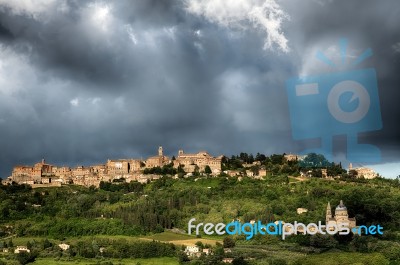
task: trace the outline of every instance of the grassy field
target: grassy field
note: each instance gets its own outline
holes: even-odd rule
[[[171,242],[169,241],[184,240],[192,239],[195,237],[185,234],[180,234],[167,231],[165,232],[145,237],[144,238],[152,239],[160,241]]]
[[[306,256],[306,254],[298,252],[291,251],[283,249],[282,246],[275,244],[262,245],[264,246],[256,245],[248,245],[236,246],[235,249],[238,253],[242,253],[247,256],[258,257],[268,257],[268,259],[277,259],[286,260],[290,264],[298,259]],[[263,264],[265,263],[260,263]]]
[[[140,240],[140,238],[136,237],[127,236],[119,235],[114,236],[106,235],[95,235],[97,236],[92,236],[72,237],[66,238],[63,242],[71,244],[75,244],[76,242],[80,240],[91,239],[100,238],[98,239],[103,239],[118,240],[123,239],[129,242]],[[47,238],[35,237],[14,237],[12,239],[14,246],[23,245],[27,245],[27,242],[37,241],[38,242],[46,239]],[[58,244],[62,242],[60,240],[48,239],[53,243]]]
[[[169,241],[172,243],[176,245],[183,245],[188,246],[195,245],[196,242],[200,241],[204,244],[208,244],[212,246],[214,246],[215,245],[217,241],[216,240],[200,238],[196,238],[192,239],[182,240]],[[222,243],[222,241],[219,242]]]
[[[63,265],[82,264],[94,265],[99,263],[96,263],[100,261],[102,262],[109,261],[116,265],[118,264],[125,265],[138,265],[136,264],[145,265],[156,265],[160,264],[171,265],[175,265],[179,264],[177,258],[172,258],[165,257],[161,258],[139,259],[81,259],[74,259],[69,261],[61,259],[59,260],[51,258],[41,258],[36,260],[33,264],[40,265]]]
[[[289,176],[288,179],[289,179],[289,183],[296,183],[304,181],[306,181],[310,180],[310,178],[302,177],[297,177]]]
[[[299,260],[299,264],[306,265],[386,265],[390,263],[380,254],[376,253],[344,253],[346,252],[337,253],[331,252],[333,253],[326,253],[314,255],[310,255],[303,258]]]
[[[213,246],[218,242],[222,243],[222,240],[217,240],[210,238],[198,238],[185,234],[181,234],[167,231],[162,233],[141,237],[137,237],[118,235],[114,236],[104,235],[88,236],[72,238],[67,238],[63,242],[70,244],[74,244],[80,240],[100,238],[98,239],[122,240],[120,239],[130,242],[141,240],[153,240],[172,243],[176,245],[193,245],[200,240],[204,244],[209,244]],[[27,241],[41,241],[46,238],[32,237],[14,237],[12,240],[15,246],[22,245],[27,245]],[[57,240],[49,240],[57,245],[62,242]]]
[[[156,234],[152,235],[144,238],[154,240],[165,242],[169,242],[172,243],[176,245],[195,245],[196,242],[200,241],[204,244],[209,244],[213,246],[218,242],[222,243],[222,241],[212,239],[204,238],[196,238],[195,236],[191,236],[186,234],[179,234],[167,231],[159,234]]]
[[[14,237],[13,236],[12,241],[14,245],[14,246],[25,245],[26,245],[28,241],[40,241],[45,239],[46,238],[34,237]],[[5,240],[6,242],[9,240]]]

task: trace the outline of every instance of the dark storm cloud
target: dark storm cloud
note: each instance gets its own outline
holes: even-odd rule
[[[339,38],[347,38],[349,42],[349,47],[357,50],[357,55],[369,47],[373,50],[373,56],[365,61],[359,68],[374,67],[377,72],[379,93],[383,125],[383,129],[378,132],[365,133],[360,136],[360,142],[367,142],[375,144],[381,148],[384,159],[399,161],[400,153],[400,127],[396,119],[400,114],[400,109],[396,102],[400,95],[399,85],[400,81],[400,53],[395,51],[394,45],[400,42],[400,32],[396,29],[399,22],[400,7],[391,1],[383,1],[379,3],[372,1],[345,1],[322,1],[315,5],[312,1],[304,2],[303,8],[296,11],[294,6],[289,4],[285,6],[292,15],[292,22],[301,26],[301,30],[294,32],[290,29],[290,34],[293,34],[292,39],[297,39],[291,43],[296,51],[300,53],[307,47],[312,47],[323,42],[326,48],[332,45],[338,45]],[[320,44],[319,49],[323,51],[324,46]],[[307,59],[316,61],[315,57]]]
[[[193,14],[186,9],[188,2],[178,1],[38,1],[36,6],[22,5],[22,1],[10,2],[0,1],[0,86],[0,116],[1,176],[6,178],[14,164],[32,163],[45,156],[52,163],[73,165],[105,162],[106,158],[146,157],[155,153],[159,144],[172,156],[181,147],[190,151],[205,149],[216,155],[223,153],[228,155],[239,152],[295,152],[304,147],[304,143],[294,142],[291,137],[289,117],[285,88],[285,80],[300,73],[308,64],[304,52],[319,44],[324,48],[334,44],[339,37],[349,37],[350,44],[359,49],[373,47],[374,53],[373,64],[380,76],[379,84],[384,127],[383,131],[367,135],[367,140],[379,144],[390,160],[399,159],[399,153],[392,146],[399,146],[399,129],[394,121],[400,109],[396,102],[400,53],[393,48],[400,41],[395,2],[366,2],[356,15],[351,11],[357,8],[356,2],[329,2],[303,1],[301,8],[289,1],[279,2],[292,19],[283,23],[283,31],[288,40],[291,52],[285,53],[278,49],[264,50],[265,33],[251,26],[244,29],[224,27],[204,17]]]
[[[11,39],[13,36],[9,30],[2,25],[0,23],[0,39],[5,40]]]

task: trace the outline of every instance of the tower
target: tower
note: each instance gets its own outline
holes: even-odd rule
[[[163,147],[161,146],[159,146],[158,153],[159,156],[163,156]]]
[[[326,223],[327,225],[329,221],[332,217],[332,214],[331,209],[330,202],[328,202],[326,212]]]

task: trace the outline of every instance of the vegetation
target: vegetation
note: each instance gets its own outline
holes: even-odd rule
[[[162,167],[158,167],[148,168],[144,169],[144,174],[150,174],[167,175],[174,175],[178,173],[178,169],[176,169],[173,167],[173,163],[171,163]]]
[[[242,153],[238,156],[223,159],[224,170],[244,170],[246,166],[256,170],[266,167],[268,174],[263,181],[250,178],[228,177],[224,174],[210,178],[207,168],[205,174],[196,174],[190,177],[173,179],[167,175],[176,173],[167,166],[158,173],[158,168],[148,174],[162,174],[167,176],[146,184],[136,182],[126,183],[101,183],[99,189],[69,185],[58,188],[44,188],[34,189],[26,185],[0,185],[0,249],[10,249],[9,253],[0,253],[0,263],[25,264],[34,261],[39,264],[51,264],[50,260],[58,259],[60,263],[91,259],[96,264],[127,264],[124,260],[128,258],[139,259],[140,264],[148,264],[140,259],[166,258],[166,263],[219,264],[223,258],[233,258],[235,264],[353,264],[348,262],[356,261],[360,264],[399,264],[400,260],[400,181],[381,178],[366,180],[345,174],[341,166],[333,163],[325,164],[328,174],[334,176],[341,174],[343,178],[327,180],[319,178],[319,161],[325,162],[323,157],[311,155],[306,161],[308,165],[303,165],[297,161],[286,161],[283,155],[266,156],[261,154],[254,156]],[[347,206],[350,217],[356,217],[358,225],[379,224],[385,228],[382,236],[340,236],[305,235],[292,236],[284,241],[274,236],[256,236],[249,241],[243,236],[226,237],[200,235],[200,238],[184,235],[189,219],[194,218],[200,222],[227,223],[237,218],[244,222],[261,219],[264,223],[279,220],[306,223],[324,221],[326,205],[329,201],[334,207],[342,199]],[[213,247],[213,255],[191,259],[182,251],[186,244],[196,244],[203,248]],[[31,252],[19,255],[13,254],[13,249],[20,244],[28,246]],[[63,251],[56,245],[65,241],[72,246],[68,251]],[[310,178],[296,178],[303,170],[313,172]],[[298,216],[296,209],[302,207],[309,211]],[[325,263],[336,256],[338,263]],[[231,248],[232,252],[225,253],[224,248]],[[177,233],[163,232],[172,229]],[[362,257],[358,253],[368,253]]]

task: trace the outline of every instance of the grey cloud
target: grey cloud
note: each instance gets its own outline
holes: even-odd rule
[[[349,37],[349,44],[360,50],[370,47],[374,49],[374,57],[368,64],[377,68],[384,125],[383,131],[363,135],[363,140],[380,145],[386,160],[399,160],[400,131],[396,119],[400,111],[396,101],[399,95],[399,54],[393,50],[400,37],[396,27],[399,23],[394,2],[365,2],[363,10],[353,15],[358,3],[333,1],[318,5],[313,1],[303,1],[301,7],[289,1],[279,2],[292,19],[283,23],[283,31],[289,41],[291,52],[287,54],[272,50],[263,50],[264,36],[256,30],[227,29],[187,12],[182,1],[153,1],[91,1],[64,1],[63,8],[56,4],[39,10],[33,15],[27,11],[16,13],[6,7],[0,8],[0,60],[5,67],[0,69],[0,117],[1,177],[6,177],[14,164],[32,163],[44,157],[51,163],[74,165],[104,162],[107,158],[130,157],[145,157],[154,154],[159,144],[172,156],[181,147],[190,151],[205,149],[216,155],[223,153],[228,155],[239,152],[297,152],[308,144],[292,141],[285,87],[286,78],[298,75],[304,65],[304,52],[317,43],[334,43],[341,37]],[[108,6],[108,17],[92,18],[90,8]],[[70,104],[75,98],[79,104]]]

